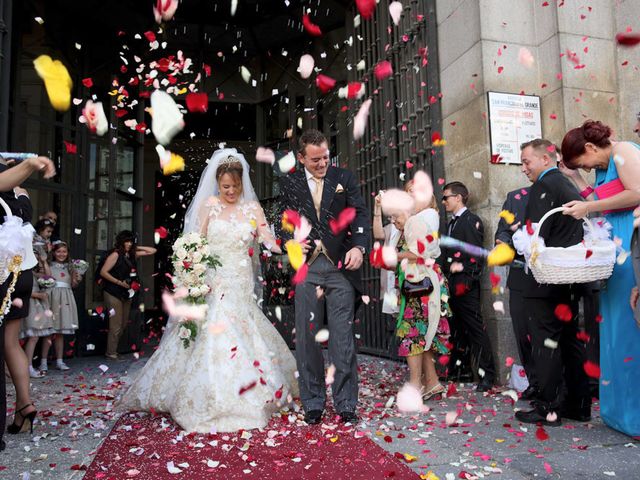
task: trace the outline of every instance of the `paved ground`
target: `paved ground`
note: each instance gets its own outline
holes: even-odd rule
[[[546,478],[573,479],[607,479],[611,478],[640,479],[640,443],[603,425],[598,417],[598,406],[594,406],[594,420],[586,424],[568,422],[559,428],[538,429],[534,426],[520,424],[514,420],[512,400],[498,392],[490,395],[477,394],[466,386],[454,385],[445,400],[430,402],[431,412],[414,416],[399,413],[391,401],[406,374],[405,365],[369,357],[361,357],[361,430],[368,433],[383,448],[400,457],[425,479],[491,478],[496,480]],[[106,363],[102,358],[84,358],[68,361],[73,370],[64,373],[53,370],[44,380],[33,380],[33,396],[40,413],[33,437],[23,434],[15,436],[5,435],[7,450],[0,455],[0,479],[79,479],[117,418],[111,411],[112,402],[129,375],[142,366],[142,361],[129,357],[126,361]],[[13,404],[12,391],[8,403]]]

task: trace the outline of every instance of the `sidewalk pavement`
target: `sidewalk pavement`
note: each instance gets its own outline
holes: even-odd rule
[[[449,387],[449,396],[441,401],[429,401],[430,412],[415,416],[399,413],[392,399],[406,377],[407,371],[404,364],[373,357],[360,356],[360,430],[369,434],[380,446],[411,466],[422,478],[430,480],[486,478],[498,480],[515,480],[541,478],[572,479],[640,479],[640,443],[603,425],[599,417],[598,404],[594,405],[594,418],[590,423],[565,422],[562,427],[540,429],[533,425],[523,425],[515,420],[513,400],[499,392],[488,394],[475,393],[468,385],[457,384]],[[130,376],[142,367],[144,360],[128,356],[116,363],[100,357],[77,358],[67,362],[71,369],[67,372],[51,370],[45,379],[32,379],[32,395],[39,412],[34,434],[4,435],[8,450],[0,454],[0,479],[80,479],[102,441],[119,416],[112,411],[113,402]],[[15,396],[9,384],[8,404],[13,406]],[[519,402],[516,407],[527,408],[525,402]],[[167,473],[167,477],[178,478]]]

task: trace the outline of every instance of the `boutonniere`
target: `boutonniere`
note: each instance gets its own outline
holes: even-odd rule
[[[336,188],[335,193],[340,193],[344,192],[344,187],[340,184],[338,184]]]

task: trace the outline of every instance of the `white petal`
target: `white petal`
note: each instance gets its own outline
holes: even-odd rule
[[[303,79],[309,78],[313,71],[315,63],[314,59],[310,54],[306,54],[301,56],[298,68],[297,70],[300,74]]]
[[[389,12],[396,27],[399,23],[400,19],[403,9],[403,5],[398,1],[393,1],[389,6]]]

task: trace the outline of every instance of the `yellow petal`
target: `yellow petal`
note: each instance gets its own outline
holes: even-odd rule
[[[504,219],[506,223],[510,225],[514,223],[515,219],[515,215],[509,211],[507,210],[502,210],[499,215],[499,217]]]
[[[515,256],[515,250],[505,243],[501,243],[496,246],[489,254],[487,260],[487,266],[505,265],[510,263],[514,260]]]
[[[185,167],[185,161],[183,157],[174,153],[171,153],[170,160],[163,167],[163,175],[170,175],[182,171],[184,171]]]
[[[332,437],[331,436],[330,441],[333,443],[337,442],[339,438],[338,436],[334,436],[336,437]]]
[[[71,90],[73,83],[66,67],[58,60],[53,60],[47,55],[42,55],[34,60],[34,66],[37,73],[45,82],[45,86],[50,102],[54,109],[61,111],[65,111],[69,109],[71,101]]]
[[[293,268],[297,270],[303,265],[304,261],[304,257],[301,245],[294,240],[290,240],[286,242],[286,247],[289,260]]]

